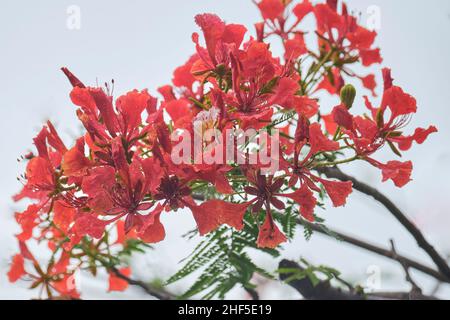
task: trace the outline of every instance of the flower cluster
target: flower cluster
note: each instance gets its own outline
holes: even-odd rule
[[[25,276],[33,280],[32,288],[40,287],[51,297],[55,295],[78,297],[77,289],[67,281],[79,269],[95,271],[101,265],[110,272],[110,290],[123,290],[127,284],[111,268],[119,253],[164,240],[166,231],[160,219],[163,214],[183,208],[192,213],[201,236],[225,224],[240,231],[246,214],[254,215],[259,227],[258,248],[274,248],[287,240],[273,217],[274,210],[282,211],[291,203],[302,217],[312,222],[316,219],[315,210],[319,197],[326,193],[335,207],[343,206],[352,190],[352,182],[333,181],[322,177],[319,169],[359,160],[364,161],[381,170],[383,180],[391,180],[400,188],[411,180],[412,163],[395,160],[383,163],[373,157],[386,144],[397,154],[410,148],[413,142],[421,144],[437,128],[418,129],[410,136],[402,132],[416,109],[416,100],[394,84],[389,69],[383,69],[384,92],[378,109],[365,96],[367,112],[362,115],[353,114],[356,90],[349,83],[356,78],[375,97],[375,75],[358,75],[350,68],[359,62],[364,68],[381,62],[380,50],[374,47],[376,33],[361,26],[345,5],[334,0],[314,5],[308,0],[296,4],[289,0],[263,0],[257,2],[263,21],[255,25],[255,36],[240,24],[227,24],[214,14],[202,14],[194,17],[200,31],[192,35],[196,53],[174,71],[172,84],[159,87],[160,100],[145,91],[133,90],[115,99],[108,84],[103,88],[86,86],[67,69],[62,69],[73,87],[70,96],[85,133],[69,146],[62,141],[52,123],[48,122],[34,139],[37,152],[28,154],[26,172],[23,177],[24,188],[13,200],[31,199],[33,203],[24,211],[16,214],[16,219],[22,230],[17,236],[21,252],[13,258],[9,278],[13,282]],[[248,162],[255,150],[248,148],[238,157],[223,159],[220,153],[228,142],[237,140],[237,135],[226,135],[226,142],[214,135],[201,140],[200,149],[192,142],[180,152],[190,151],[190,162],[176,163],[172,153],[180,151],[181,133],[196,136],[200,127],[200,134],[207,128],[221,133],[229,129],[254,130],[256,137],[248,137],[245,148],[264,131],[277,143],[265,151],[280,164],[275,172],[264,173],[265,164],[260,161]],[[45,243],[52,253],[47,266],[43,268],[28,248],[29,242]],[[317,97],[321,90],[341,97],[341,103],[328,114],[321,111]],[[305,17],[314,17],[317,23],[312,47],[308,47],[302,27]],[[269,43],[274,39],[282,40],[284,51],[281,57],[274,56]],[[212,152],[221,162],[193,161]],[[130,269],[124,269],[122,274],[129,275]]]

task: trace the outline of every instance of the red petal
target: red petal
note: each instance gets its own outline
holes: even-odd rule
[[[195,77],[192,75],[191,70],[194,63],[198,58],[198,54],[195,54],[183,65],[175,69],[172,81],[175,86],[180,87],[185,87],[190,89],[195,81]]]
[[[280,105],[286,107],[295,107],[292,105],[293,97],[299,88],[298,84],[295,80],[288,78],[282,78],[279,82],[275,91],[268,102],[268,104],[275,104]]]
[[[288,60],[294,60],[298,58],[300,56],[308,52],[304,39],[303,34],[296,34],[294,38],[286,40],[284,43],[285,51],[285,59]]]
[[[246,27],[242,25],[236,24],[228,24],[230,25],[226,25],[224,32],[222,36],[222,41],[226,43],[235,44],[237,49],[238,48],[239,48],[247,31]]]
[[[317,100],[308,98],[303,96],[302,97],[298,96],[294,96],[295,108],[298,114],[303,114],[306,118],[310,118],[317,114],[319,107]]]
[[[102,89],[96,89],[90,88],[90,93],[94,100],[98,109],[111,136],[115,137],[119,127],[116,114],[113,107],[112,102],[112,98],[106,95]]]
[[[58,228],[65,232],[67,232],[71,224],[74,220],[77,212],[77,209],[69,207],[68,206],[65,202],[61,201],[56,201],[54,204],[53,212],[54,210],[54,216],[53,221]]]
[[[238,230],[243,229],[243,218],[250,203],[235,204],[219,200],[211,200],[201,204],[200,206],[192,206],[191,209],[201,235],[204,235],[216,229],[222,224],[226,224]]]
[[[412,142],[414,141],[419,144],[421,144],[427,139],[429,135],[433,133],[438,132],[437,128],[435,126],[431,126],[427,129],[419,128],[416,129],[414,134],[411,136],[394,138],[390,138],[390,140],[397,142],[400,150],[405,151],[409,150],[412,146]]]
[[[129,284],[127,281],[122,279],[118,277],[113,273],[111,272],[109,275],[109,285],[108,292],[115,291],[124,291],[128,288]],[[128,266],[127,268],[123,268],[119,269],[119,272],[124,275],[128,277],[131,275],[131,270]]]
[[[282,243],[287,241],[286,236],[281,232],[277,226],[273,221],[272,217],[268,215],[265,220],[264,224],[260,228],[258,237],[257,244],[259,248],[275,248]]]
[[[325,124],[326,131],[331,135],[334,135],[336,131],[338,126],[335,121],[334,118],[333,114],[330,114],[326,115],[322,115],[322,118]]]
[[[383,60],[380,53],[380,49],[378,47],[377,49],[367,50],[360,50],[360,55],[362,62],[363,65],[366,66],[370,66],[370,65],[383,62]]]
[[[145,89],[141,92],[134,90],[120,97],[116,101],[116,105],[118,110],[121,114],[123,118],[124,122],[129,130],[134,129],[142,123],[141,115],[148,105],[152,98]]]
[[[370,90],[373,96],[377,96],[376,95],[375,91],[377,83],[376,85],[375,75],[371,74],[361,78],[363,85],[366,89]]]
[[[162,210],[165,208],[159,204],[156,209],[144,218],[145,220],[140,231],[139,229],[138,235],[144,242],[151,243],[156,243],[164,240],[165,236],[165,230],[163,226],[160,221],[160,217]]]
[[[319,84],[317,87],[316,91],[318,91],[322,89],[327,91],[328,92],[332,95],[339,95],[341,89],[344,85],[345,83],[338,68],[334,68],[332,71],[332,78],[334,79],[333,84],[330,80],[330,77],[328,76],[323,77],[323,79]]]
[[[264,19],[274,20],[280,16],[283,12],[285,7],[282,2],[281,0],[262,0],[258,5],[259,8]]]
[[[47,121],[47,125],[48,131],[47,140],[50,145],[58,152],[62,154],[64,154],[67,150],[62,140],[56,130],[51,121]]]
[[[326,31],[334,28],[338,29],[341,25],[343,20],[341,16],[331,7],[327,4],[319,4],[314,7],[314,13],[316,17],[318,29]]]
[[[92,165],[90,161],[84,154],[84,147],[85,145],[84,138],[77,139],[77,141],[75,146],[64,154],[62,162],[62,169],[64,170],[64,174],[68,176],[82,177],[82,176],[86,175],[87,171]]]
[[[63,251],[60,258],[56,264],[53,267],[51,271],[51,273],[56,275],[59,274],[66,273],[67,271],[67,267],[69,266],[70,262],[70,257],[71,259],[69,252]]]
[[[101,166],[90,170],[89,175],[83,178],[81,187],[83,192],[86,193],[89,197],[88,203],[90,208],[99,213],[106,211],[112,208],[112,202],[108,192],[110,191],[115,183],[115,171],[113,167],[107,166]]]
[[[79,299],[81,295],[77,292],[75,279],[75,275],[71,274],[66,274],[60,281],[52,282],[52,285],[55,289],[57,291],[64,297],[69,297],[75,299]]]
[[[341,105],[339,105],[334,108],[332,112],[333,118],[336,124],[348,130],[353,130],[353,117],[345,106]]]
[[[313,7],[310,1],[308,0],[304,0],[303,2],[298,4],[294,7],[293,12],[299,21],[303,20],[303,19],[305,16],[313,11]]]
[[[77,106],[81,107],[81,108],[86,114],[91,115],[95,115],[97,111],[96,105],[94,99],[90,93],[89,89],[85,88],[81,88],[77,86],[75,86],[70,94],[70,97],[73,103]]]
[[[69,80],[72,86],[75,87],[85,88],[85,85],[75,76],[70,72],[68,68],[65,67],[61,68],[61,69],[66,76]]]
[[[309,132],[311,148],[313,154],[323,151],[335,151],[339,149],[339,144],[338,142],[329,140],[323,133],[321,127],[320,123],[315,123],[310,126]]]
[[[172,86],[168,85],[166,85],[158,88],[158,92],[162,95],[166,103],[167,102],[168,102],[176,99]]]
[[[130,188],[131,188],[130,174],[130,167],[128,163],[123,144],[121,139],[118,137],[112,141],[112,157],[114,161],[114,165],[126,185]]]
[[[44,158],[40,157],[35,157],[29,161],[26,171],[26,175],[28,182],[28,184],[32,186],[36,186],[41,189],[48,190],[54,186],[53,168],[48,160]]]
[[[149,191],[152,193],[156,193],[158,188],[160,184],[161,179],[164,175],[164,171],[159,162],[153,157],[142,160],[142,167],[146,180],[146,186],[144,190]]]
[[[351,43],[352,48],[365,49],[369,49],[372,45],[373,44],[377,34],[375,31],[371,31],[362,27],[358,27],[356,31],[347,35],[348,39]]]
[[[115,244],[124,244],[126,240],[126,235],[124,229],[124,222],[123,220],[119,220],[116,224],[117,235],[117,239],[115,242]]]
[[[320,181],[323,185],[333,204],[336,207],[345,206],[347,197],[353,192],[352,185],[354,184],[350,181],[343,182],[320,179]]]
[[[408,94],[404,92],[401,88],[396,86],[392,86],[392,87],[384,92],[382,105],[383,111],[387,106],[391,110],[393,119],[401,115],[407,115],[416,112],[417,106],[415,98]]]
[[[378,133],[378,128],[376,123],[371,120],[359,116],[354,118],[354,122],[358,130],[361,134],[361,137],[369,140],[372,141]]]
[[[32,204],[22,213],[16,213],[15,215],[16,221],[21,225],[22,231],[17,237],[20,241],[24,241],[29,240],[32,236],[33,230],[35,226],[39,223],[38,214],[40,207],[36,205]]]
[[[410,177],[413,169],[413,165],[411,161],[403,162],[395,161],[391,161],[386,164],[377,163],[376,166],[382,170],[383,182],[387,181],[387,180],[391,179],[397,187],[401,188],[411,181]]]
[[[234,191],[229,182],[224,172],[217,172],[214,180],[215,182],[214,183],[217,191],[223,194],[232,194]]]
[[[75,221],[75,228],[77,235],[81,236],[88,235],[96,239],[100,239],[103,235],[105,228],[108,223],[105,221],[101,221],[91,214],[87,213],[83,215]]]
[[[164,106],[165,110],[166,110],[177,127],[181,127],[183,123],[191,121],[193,116],[192,117],[191,108],[191,104],[188,100],[182,99],[178,99],[180,100],[175,100],[165,103]]]
[[[393,81],[394,81],[391,74],[391,69],[387,68],[383,68],[382,71],[384,86],[384,91],[388,90],[389,89],[393,86]]]
[[[225,30],[225,24],[217,15],[211,14],[203,14],[195,16],[195,20],[198,26],[202,29],[209,54],[212,59],[215,59],[215,53],[218,42],[222,36]]]
[[[197,177],[204,180],[208,181],[215,185],[216,189],[219,193],[226,194],[230,194],[234,192],[234,191],[226,177],[226,173],[231,169],[231,167],[223,166],[211,166],[206,164],[204,165],[199,165],[195,166]]]
[[[10,282],[15,282],[21,278],[22,276],[26,274],[26,272],[24,268],[24,259],[22,255],[18,254],[13,257],[12,265],[8,273],[8,278]]]
[[[316,205],[317,201],[310,189],[304,183],[300,189],[291,194],[283,195],[297,202],[300,206],[300,212],[303,217],[308,220],[314,222],[314,209]]]

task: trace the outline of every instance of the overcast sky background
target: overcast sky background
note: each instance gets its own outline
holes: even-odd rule
[[[2,0],[0,4],[0,171],[0,298],[30,298],[37,294],[26,289],[28,283],[9,284],[6,277],[11,255],[18,251],[13,234],[19,232],[13,218],[14,211],[23,208],[23,204],[13,204],[10,197],[21,188],[16,178],[25,168],[15,160],[32,147],[32,139],[46,120],[51,119],[68,143],[81,132],[69,97],[70,87],[59,68],[66,65],[84,82],[92,85],[115,79],[117,95],[132,89],[148,88],[153,93],[159,86],[169,83],[174,69],[185,62],[194,49],[190,34],[198,29],[193,20],[195,13],[214,12],[228,22],[243,23],[253,33],[253,24],[260,20],[259,13],[250,0],[212,0],[120,1],[102,0],[42,1]],[[364,164],[342,168],[347,172],[358,175],[362,180],[382,189],[413,219],[442,254],[450,254],[450,217],[449,208],[450,150],[450,76],[450,2],[446,0],[415,1],[401,0],[348,0],[349,7],[362,13],[362,23],[367,20],[367,7],[375,5],[381,9],[381,27],[378,40],[384,59],[383,65],[392,68],[395,82],[418,99],[419,109],[409,128],[434,124],[441,130],[422,146],[417,146],[404,157],[414,161],[414,182],[402,189],[395,188],[390,182],[382,185],[378,171]],[[407,290],[400,266],[375,256],[315,235],[310,242],[303,241],[300,231],[298,238],[286,247],[285,257],[296,259],[302,256],[317,264],[326,264],[338,268],[348,279],[365,283],[369,266],[378,266],[381,271],[381,290]],[[431,265],[429,260],[385,209],[370,199],[355,192],[344,209],[330,209],[320,213],[332,227],[387,247],[389,238],[395,238],[398,251]],[[180,242],[180,235],[194,227],[193,218],[187,213],[179,212],[162,217],[168,232],[166,241],[156,246],[156,250],[132,261],[138,267],[134,276],[146,280],[169,276],[179,268],[177,262],[189,253],[195,243]],[[139,289],[132,289],[123,294],[105,294],[105,278],[93,279],[82,277],[82,288],[85,298],[147,298]],[[298,298],[297,293],[288,288],[282,290],[274,283],[263,292],[263,298]],[[81,30],[67,29],[67,7],[74,4],[81,9]],[[418,273],[413,274],[428,293],[435,285],[434,281]],[[257,261],[267,268],[275,268],[277,261],[258,256]],[[450,288],[443,286],[437,295],[450,299]],[[240,298],[244,296],[241,290],[234,290],[229,297]],[[182,290],[188,283],[176,284],[173,290]],[[325,99],[322,103],[331,107],[336,101]],[[355,106],[362,113],[363,105]]]

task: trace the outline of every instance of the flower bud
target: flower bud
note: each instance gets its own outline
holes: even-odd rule
[[[354,86],[350,84],[346,84],[341,90],[340,94],[341,102],[349,109],[352,107],[356,96],[356,90]]]

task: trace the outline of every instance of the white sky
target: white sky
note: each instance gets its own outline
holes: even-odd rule
[[[17,249],[13,234],[18,231],[13,219],[13,211],[20,208],[9,199],[20,187],[16,178],[23,168],[15,159],[31,147],[31,141],[45,120],[51,119],[67,140],[81,132],[69,98],[70,86],[58,68],[67,66],[86,83],[102,82],[115,78],[117,95],[135,88],[149,88],[151,92],[170,81],[173,69],[185,62],[194,49],[190,36],[197,29],[192,19],[196,13],[214,12],[227,21],[245,24],[253,33],[253,23],[259,21],[259,14],[250,0],[177,0],[155,1],[134,0],[130,1],[45,0],[37,1],[0,1],[0,143],[1,148],[0,217],[0,298],[29,298],[30,294],[25,284],[9,285],[5,276],[10,257]],[[404,157],[414,161],[414,182],[402,189],[395,188],[389,183],[381,185],[379,172],[365,165],[351,166],[344,170],[357,174],[363,180],[383,189],[426,233],[429,240],[443,253],[450,253],[448,200],[450,172],[450,104],[450,63],[450,2],[446,0],[415,1],[399,0],[348,1],[350,7],[362,12],[364,21],[368,6],[375,5],[381,9],[381,25],[378,42],[381,48],[385,66],[391,67],[397,84],[416,97],[419,104],[419,112],[410,126],[434,124],[441,130],[422,146],[417,146]],[[356,193],[351,196],[348,206],[343,209],[330,209],[322,213],[331,226],[386,246],[390,238],[395,238],[399,252],[428,263],[428,259],[414,244],[413,240],[383,208],[368,198]],[[382,289],[408,289],[401,286],[403,275],[399,266],[352,248],[329,241],[316,234],[309,243],[303,241],[300,232],[298,239],[286,248],[286,256],[295,259],[301,255],[315,263],[335,266],[351,279],[364,281],[369,265],[378,265],[382,272]],[[169,235],[167,240],[148,256],[137,258],[135,264],[146,268],[147,272],[140,271],[136,276],[168,276],[177,269],[176,262],[186,255],[193,244],[179,241],[179,236],[194,226],[189,214],[179,212],[163,218]],[[133,290],[125,295],[104,294],[105,281],[85,279],[83,286],[89,298],[144,297],[139,290]],[[71,31],[66,27],[67,9],[72,4],[81,8],[81,30]],[[270,298],[297,297],[295,293],[288,289],[279,294],[279,290],[267,291],[265,296]],[[261,257],[257,260],[265,266],[274,267],[276,262]],[[428,278],[417,275],[428,289],[435,285]],[[444,297],[450,297],[449,290],[439,292]],[[232,296],[240,297],[241,292],[237,290]],[[333,101],[323,100],[331,106]]]

